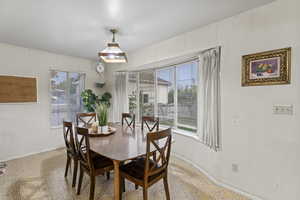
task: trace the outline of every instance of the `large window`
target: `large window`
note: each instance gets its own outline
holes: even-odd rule
[[[189,131],[196,132],[197,126],[197,100],[198,68],[198,61],[193,61],[176,66],[176,75],[177,97],[177,128],[184,129]]]
[[[129,72],[129,110],[137,115],[137,119],[141,119],[142,116],[159,116],[161,125],[170,126],[176,129],[178,129],[196,133],[198,124],[197,123],[198,114],[197,110],[198,104],[197,106],[198,74],[198,66],[199,62],[197,59],[163,68],[138,72]]]
[[[74,121],[77,112],[82,112],[82,104],[80,94],[84,90],[85,78],[85,74],[72,72],[57,71],[51,70],[51,77],[50,81],[51,86],[50,90],[51,102],[51,112],[50,121],[51,127],[58,127],[62,125],[62,121],[65,120]]]
[[[160,119],[160,123],[164,125],[173,126],[175,125],[175,94],[175,72],[174,67],[170,67],[172,68],[160,69],[162,70],[157,70],[156,74],[157,84],[157,114]]]
[[[155,78],[154,71],[150,70],[151,71],[144,71],[139,73],[139,78],[140,76],[139,83],[139,108],[139,116],[154,116],[155,114],[154,110],[155,100]]]

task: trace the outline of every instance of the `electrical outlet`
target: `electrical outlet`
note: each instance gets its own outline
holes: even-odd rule
[[[238,164],[232,164],[232,171],[236,173],[239,172],[239,168]]]
[[[278,115],[293,115],[293,105],[273,105],[273,114]]]

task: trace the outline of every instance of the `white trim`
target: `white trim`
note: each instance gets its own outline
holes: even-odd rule
[[[240,189],[239,188],[225,182],[226,181],[219,180],[210,174],[205,170],[199,166],[183,156],[178,154],[174,152],[172,152],[173,156],[176,157],[176,158],[186,162],[191,165],[205,175],[215,184],[221,187],[223,187],[227,189],[231,190],[235,192],[251,199],[252,200],[264,200],[263,198],[253,194],[251,194],[247,192]]]
[[[6,162],[17,159],[23,158],[29,156],[35,155],[37,154],[44,153],[57,150],[64,148],[64,146],[62,145],[55,147],[42,150],[43,151],[35,152],[27,153],[22,155],[14,156],[11,157],[6,159],[7,160],[0,160],[0,162]]]
[[[201,142],[199,135],[197,133],[193,133],[191,132],[178,129],[172,129],[172,131],[173,133],[181,135],[187,137],[191,138],[197,141],[197,142]]]

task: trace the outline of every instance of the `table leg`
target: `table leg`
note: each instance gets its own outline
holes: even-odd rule
[[[120,200],[120,175],[119,170],[120,162],[115,160],[113,160],[114,168],[114,200]]]

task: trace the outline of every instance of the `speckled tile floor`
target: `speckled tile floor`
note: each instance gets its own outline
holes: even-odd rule
[[[88,199],[89,189],[89,181],[87,177],[84,177],[81,195],[76,195],[75,189],[71,187],[71,180],[72,176],[70,171],[67,179],[64,178],[65,156],[65,150],[61,149],[14,160],[7,162],[8,166],[5,175],[0,176],[0,200],[84,200]],[[172,158],[169,169],[169,183],[172,200],[248,200],[248,199],[231,191],[215,185],[204,175],[197,170],[178,159]],[[113,200],[113,173],[111,178],[108,182],[104,176],[97,177],[96,184],[95,200]],[[141,189],[135,190],[133,184],[126,181],[126,193],[123,194],[123,200],[142,200],[142,193]],[[149,188],[149,200],[164,200],[165,196],[163,184],[160,182]]]

